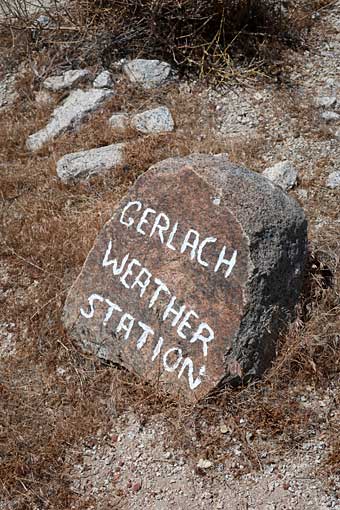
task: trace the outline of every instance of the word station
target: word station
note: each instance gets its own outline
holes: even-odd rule
[[[134,298],[146,300],[148,310],[160,321],[173,328],[174,334],[188,343],[188,347],[193,344],[201,345],[203,365],[195,368],[191,357],[185,355],[180,347],[174,346],[168,349],[164,348],[164,337],[156,335],[152,327],[137,319],[113,300],[111,296],[104,296],[95,292],[89,296],[87,308],[80,307],[80,314],[86,319],[91,320],[96,312],[96,306],[101,303],[101,310],[105,307],[101,322],[103,326],[112,329],[115,335],[120,335],[124,342],[133,340],[138,352],[148,343],[152,342],[152,350],[151,363],[159,359],[166,372],[177,372],[178,380],[186,373],[189,387],[192,391],[202,383],[206,375],[206,361],[211,343],[214,341],[215,335],[213,328],[206,322],[201,320],[198,312],[185,304],[181,304],[174,293],[170,290],[169,285],[154,274],[129,252],[118,258],[112,251],[112,240],[109,240],[101,262],[102,268],[110,268],[115,283],[132,292]],[[230,252],[225,245],[218,247],[216,258],[210,260],[205,251],[206,247],[213,244],[218,245],[218,239],[214,237],[202,237],[199,232],[189,228],[183,236],[179,236],[179,222],[172,223],[169,217],[163,212],[159,212],[149,207],[144,207],[142,201],[130,201],[124,207],[119,218],[119,223],[128,230],[134,229],[138,235],[157,240],[164,249],[178,252],[206,270],[210,268],[215,273],[222,273],[226,279],[231,275],[237,260],[237,250],[233,250],[229,258],[225,255]]]

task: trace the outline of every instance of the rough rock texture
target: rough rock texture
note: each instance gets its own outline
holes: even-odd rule
[[[333,171],[328,177],[326,182],[326,186],[331,189],[340,188],[340,171]]]
[[[113,83],[112,77],[110,72],[106,70],[100,73],[96,78],[93,83],[94,88],[108,88],[112,87]]]
[[[80,124],[87,114],[94,111],[99,108],[103,101],[112,96],[112,91],[105,89],[92,89],[85,91],[79,89],[71,92],[63,104],[57,107],[54,111],[51,119],[46,126],[46,127],[28,137],[26,144],[29,150],[38,150],[47,142],[66,130],[75,127]]]
[[[316,104],[321,107],[326,108],[330,108],[335,106],[337,102],[337,97],[335,96],[319,96],[321,97],[317,98]]]
[[[340,115],[337,113],[333,111],[326,111],[322,113],[321,116],[326,122],[333,122],[340,121]]]
[[[122,163],[123,157],[123,150],[124,144],[115,144],[99,148],[67,154],[58,161],[57,166],[57,173],[60,179],[65,182],[69,182],[78,179],[85,179],[108,170]]]
[[[69,70],[62,74],[58,76],[52,76],[48,78],[43,82],[43,86],[47,89],[55,92],[58,91],[64,90],[73,86],[77,84],[81,81],[87,79],[91,77],[90,71],[83,69],[77,70]]]
[[[15,80],[16,82],[15,76],[11,75],[7,75],[4,79],[0,80],[0,109],[11,105],[15,100],[19,96],[15,90]]]
[[[174,127],[174,123],[171,112],[168,108],[164,107],[157,107],[159,108],[152,109],[133,116],[131,120],[131,125],[139,132],[147,134],[167,132],[173,131]]]
[[[84,348],[140,374],[153,382],[157,381],[172,393],[183,392],[191,399],[202,398],[221,383],[245,380],[263,373],[275,356],[278,332],[289,324],[300,293],[306,250],[306,222],[303,211],[294,200],[262,176],[231,164],[225,156],[194,155],[190,157],[166,160],[154,166],[136,182],[101,232],[66,300],[64,315],[65,325]]]
[[[49,16],[45,15],[41,15],[35,20],[34,25],[35,25],[39,28],[45,28],[49,26],[51,24],[52,20]]]
[[[288,161],[283,161],[263,171],[263,175],[286,191],[294,187],[297,181],[297,172],[293,165]]]
[[[125,129],[129,126],[130,118],[128,114],[122,113],[116,113],[111,116],[109,120],[109,124],[115,129]]]
[[[123,70],[131,82],[140,84],[143,88],[148,89],[159,86],[166,81],[170,74],[171,70],[171,66],[167,63],[157,60],[135,59],[123,66]]]

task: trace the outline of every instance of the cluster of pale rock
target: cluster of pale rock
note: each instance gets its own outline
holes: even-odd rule
[[[26,144],[29,150],[34,151],[41,149],[45,144],[67,130],[75,129],[87,118],[89,114],[99,109],[103,103],[114,95],[114,83],[111,73],[105,69],[94,80],[91,87],[86,90],[79,88],[72,90],[62,104],[55,108],[51,118],[45,127],[28,137]],[[85,179],[91,176],[107,170],[123,163],[124,144],[120,143],[94,149],[67,154],[57,162],[57,174],[63,181],[67,182],[77,179]],[[130,127],[143,134],[154,134],[169,132],[174,130],[174,121],[170,110],[164,106],[160,106],[137,114],[114,113],[108,121],[113,129],[126,129]],[[171,69],[169,64],[155,60],[136,59],[122,65],[122,70],[130,81],[139,85],[145,89],[151,89],[162,84],[170,77]],[[84,69],[80,70],[69,70],[58,76],[51,76],[43,82],[44,89],[54,92],[66,90],[83,83],[92,81],[92,75],[89,70]]]
[[[340,121],[340,116],[334,109],[337,105],[337,97],[334,95],[330,96],[322,96],[318,97],[316,101],[316,105],[323,110],[321,114],[321,118],[328,123]]]
[[[75,129],[93,112],[99,109],[103,104],[115,94],[113,77],[109,71],[102,71],[94,80],[91,72],[85,68],[77,70],[69,70],[60,75],[47,78],[43,83],[44,91],[39,93],[42,102],[48,101],[48,91],[56,92],[67,90],[86,82],[92,84],[88,89],[77,88],[71,91],[62,104],[55,108],[51,118],[45,127],[27,138],[27,148],[32,151],[39,150],[48,142],[67,130]],[[124,164],[124,150],[127,143],[117,143],[108,146],[67,154],[57,162],[57,173],[60,179],[67,183],[79,179],[86,179],[92,176]],[[169,109],[163,105],[152,109],[139,113],[114,112],[108,120],[108,124],[115,130],[125,130],[130,128],[142,134],[155,134],[171,132],[175,127],[173,118]],[[172,76],[172,69],[168,63],[157,60],[136,59],[129,62],[123,62],[121,68],[128,80],[145,89],[150,90],[163,84]],[[287,192],[297,184],[298,173],[291,161],[282,161],[264,170],[263,175]],[[339,115],[331,110],[336,104],[336,97],[322,97],[317,99],[317,106],[323,110],[322,116],[326,122],[338,119]],[[326,181],[326,186],[332,189],[338,188],[340,184],[340,172],[336,171],[329,175]]]

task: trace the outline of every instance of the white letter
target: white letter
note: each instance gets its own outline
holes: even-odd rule
[[[177,332],[180,337],[184,339],[186,339],[187,338],[183,332],[183,329],[186,327],[190,329],[191,329],[191,325],[189,324],[188,320],[190,316],[194,316],[194,317],[198,318],[198,316],[196,312],[192,310],[188,311],[179,325],[177,329]]]
[[[178,222],[176,222],[171,232],[167,242],[166,245],[168,248],[174,251],[176,251],[176,248],[171,244],[174,238],[177,231],[178,226]]]
[[[133,288],[137,285],[141,288],[140,295],[141,298],[145,292],[146,289],[150,283],[152,274],[145,268],[142,268],[140,272],[131,286],[131,288]],[[142,277],[145,273],[146,277],[144,281],[143,282]]]
[[[138,224],[137,225],[136,230],[143,235],[145,235],[145,233],[141,228],[142,224],[146,224],[150,223],[146,220],[147,215],[150,213],[155,214],[156,212],[156,211],[150,208],[146,208],[143,213]]]
[[[157,278],[155,278],[155,282],[158,286],[151,299],[149,304],[149,308],[152,308],[158,298],[161,291],[163,291],[169,293],[170,293],[168,289],[164,283],[160,280]]]
[[[170,225],[170,221],[167,215],[161,212],[156,218],[150,234],[151,238],[155,232],[156,228],[158,229],[159,233],[159,237],[162,244],[164,243],[163,231],[167,231],[169,229]],[[161,226],[160,224],[159,224],[162,217],[165,221],[166,225]]]
[[[176,309],[172,308],[176,300],[176,296],[173,296],[164,312],[162,321],[165,321],[170,313],[171,313],[175,316],[171,324],[172,324],[173,327],[177,324],[183,314],[185,309],[185,305],[182,305],[179,310],[174,310]]]
[[[209,243],[213,243],[216,242],[216,238],[212,237],[207,237],[209,238],[204,239],[200,245],[198,249],[197,256],[197,260],[202,266],[207,267],[208,267],[208,263],[202,260],[202,252],[205,245]]]
[[[142,203],[138,201],[133,201],[135,202],[129,202],[124,208],[121,215],[120,219],[120,223],[125,225],[128,227],[130,227],[134,222],[134,220],[130,217],[127,222],[125,221],[123,221],[124,216],[127,210],[131,207],[135,205],[137,206],[137,211],[141,211],[140,210],[142,207]]]
[[[116,330],[117,333],[119,333],[122,329],[126,331],[125,336],[124,334],[124,339],[127,340],[129,336],[135,320],[130,314],[126,313],[121,317],[121,318],[118,326]],[[129,324],[125,324],[125,320],[129,320]]]
[[[228,268],[225,274],[225,279],[229,276],[232,271],[234,266],[235,266],[237,254],[237,251],[235,250],[230,260],[224,258],[226,250],[226,247],[224,246],[220,253],[218,260],[215,267],[214,272],[217,272],[221,265],[224,264],[228,266]]]
[[[195,252],[199,243],[199,234],[197,231],[193,230],[189,230],[186,235],[184,240],[182,244],[180,252],[183,254],[187,247],[191,247],[191,254],[190,256],[193,261],[195,258]],[[195,238],[191,244],[189,241],[192,234],[196,237]]]
[[[208,342],[211,342],[214,338],[214,333],[213,331],[208,324],[205,323],[201,323],[198,328],[198,329],[191,339],[189,343],[193,343],[197,341],[197,340],[201,340],[203,344],[203,352],[205,357],[207,356],[208,348]],[[208,332],[208,336],[206,337],[201,334],[205,328]]]
[[[158,356],[160,352],[164,341],[162,337],[159,337],[158,343],[154,349],[152,357],[152,361],[154,361]]]
[[[86,318],[92,318],[94,314],[94,308],[93,303],[95,300],[99,300],[101,302],[105,301],[103,300],[105,299],[101,296],[97,294],[92,294],[88,299],[88,300],[90,307],[90,312],[85,312],[81,307],[80,310],[81,314]]]
[[[175,348],[177,347],[169,349],[164,355],[163,358],[163,363],[165,370],[169,372],[173,372],[176,370],[180,363],[182,359],[182,350],[179,348]],[[168,365],[167,359],[170,354],[176,351],[177,351],[178,355],[178,357],[174,364],[171,366]]]
[[[142,334],[139,338],[137,342],[137,350],[139,350],[143,347],[146,342],[148,337],[150,334],[154,334],[154,331],[148,326],[141,322],[138,322],[138,325],[144,330]]]
[[[126,282],[126,277],[132,274],[132,269],[134,265],[142,266],[141,265],[141,264],[138,260],[134,259],[132,259],[132,260],[129,264],[124,274],[120,279],[121,283],[127,288],[130,288],[128,284]]]
[[[112,241],[110,240],[101,266],[106,267],[112,265],[112,271],[114,276],[121,274],[129,257],[128,253],[123,259],[119,268],[117,268],[117,259],[108,260],[108,258],[110,254],[112,246]]]
[[[114,309],[115,310],[121,312],[122,310],[117,304],[113,303],[108,299],[105,299],[106,302],[109,306],[108,311],[104,319],[103,323],[105,326],[111,317]]]
[[[179,372],[178,377],[179,378],[181,377],[186,367],[188,366],[188,380],[190,389],[193,390],[202,383],[201,377],[197,377],[194,382],[193,377],[193,363],[191,359],[187,357],[184,361],[182,366]],[[202,366],[199,371],[199,375],[203,377],[205,374],[205,366]]]

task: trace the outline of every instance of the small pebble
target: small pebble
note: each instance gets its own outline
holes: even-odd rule
[[[132,485],[132,491],[136,493],[137,492],[141,489],[142,485],[140,481],[136,482]]]
[[[331,189],[333,189],[340,188],[340,171],[337,171],[330,173],[326,181],[326,186]]]
[[[206,459],[200,459],[197,465],[198,468],[204,469],[208,469],[212,467],[213,465],[214,464],[210,461]]]

